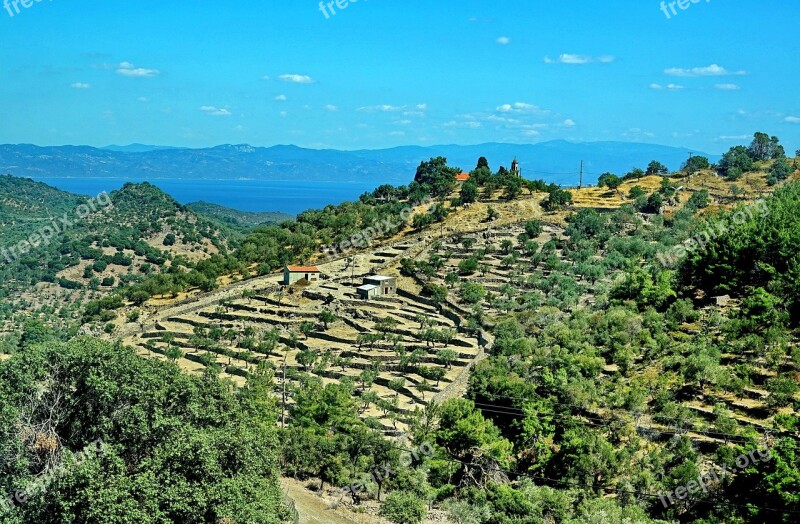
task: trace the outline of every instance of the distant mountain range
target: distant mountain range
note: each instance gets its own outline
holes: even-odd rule
[[[678,170],[690,152],[707,156],[715,163],[720,157],[688,149],[641,143],[613,142],[574,143],[560,140],[534,144],[489,143],[476,145],[405,146],[388,149],[348,151],[307,149],[289,145],[258,147],[247,145],[225,145],[201,149],[176,148],[138,144],[100,148],[77,146],[0,145],[0,172],[30,178],[118,178],[134,181],[166,179],[202,179],[225,180],[239,179],[354,182],[372,179],[376,186],[384,183],[405,184],[411,180],[419,163],[434,156],[446,156],[450,165],[467,171],[473,169],[479,156],[486,156],[495,171],[501,164],[508,167],[515,157],[520,163],[525,178],[540,179],[565,185],[578,184],[580,161],[584,161],[584,183],[593,183],[599,174],[607,171],[624,174],[634,167],[645,167],[652,160],[658,160],[673,170]]]

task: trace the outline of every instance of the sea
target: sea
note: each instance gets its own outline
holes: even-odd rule
[[[373,181],[343,182],[329,181],[325,182],[276,180],[262,181],[258,180],[170,179],[145,180],[158,187],[182,204],[204,201],[243,211],[260,212],[281,212],[294,215],[309,209],[321,209],[328,205],[358,200],[361,194],[372,191],[382,183]],[[146,181],[117,178],[85,178],[31,177],[35,180],[65,191],[81,195],[93,196],[119,189],[127,182],[141,182]]]

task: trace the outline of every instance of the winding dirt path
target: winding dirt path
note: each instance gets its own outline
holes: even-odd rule
[[[329,509],[322,498],[306,489],[302,482],[289,478],[281,478],[281,487],[295,503],[296,508],[300,516],[299,524],[382,524],[386,522],[384,519],[367,514],[356,514],[342,508],[338,508],[334,510]]]

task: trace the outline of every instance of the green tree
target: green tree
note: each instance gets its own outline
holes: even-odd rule
[[[395,491],[390,494],[382,505],[380,511],[380,515],[386,518],[390,521],[396,524],[420,524],[427,515],[427,506],[426,502],[414,493],[402,491]]]
[[[453,364],[458,358],[458,356],[456,352],[450,349],[442,349],[437,353],[437,357],[438,361],[448,369],[451,369]]]
[[[660,162],[653,160],[648,165],[646,172],[646,176],[650,176],[669,175],[669,169],[664,165]]]
[[[692,156],[682,165],[682,170],[689,175],[692,175],[702,170],[708,170],[711,166],[708,158],[703,156]],[[668,174],[667,172],[663,172],[664,175]]]
[[[646,195],[646,193],[644,189],[640,186],[637,185],[632,187],[629,191],[628,198],[635,200]]]
[[[462,186],[460,193],[460,198],[462,202],[467,203],[472,203],[476,201],[478,196],[478,187],[476,182],[471,179],[465,182]]]
[[[768,184],[772,186],[787,179],[795,170],[793,166],[784,158],[780,158],[774,162],[769,171],[769,174],[767,180]]]
[[[458,266],[460,275],[470,275],[477,271],[479,262],[475,255],[461,261]]]
[[[688,201],[686,205],[689,208],[695,210],[700,209],[704,209],[710,205],[710,196],[707,190],[704,189],[699,191],[693,192]]]
[[[415,177],[415,182],[429,189],[430,193],[435,197],[443,198],[450,194],[456,187],[456,175],[460,173],[460,169],[450,168],[447,164],[447,159],[441,156],[433,158],[428,161],[423,161],[417,169]]]
[[[318,320],[323,323],[325,331],[327,330],[330,324],[336,322],[337,318],[330,310],[324,309],[318,316]]]
[[[731,148],[723,156],[719,164],[719,171],[722,176],[729,180],[738,180],[742,175],[755,169],[752,158],[747,148],[743,146],[736,146]]]
[[[569,191],[559,189],[555,189],[542,203],[543,210],[550,212],[559,210],[569,205],[571,205],[573,200],[572,195]]]
[[[607,187],[613,191],[618,192],[618,189],[622,183],[622,179],[616,175],[609,173],[604,173],[599,177],[598,182],[598,187]]]
[[[485,288],[481,284],[472,282],[464,282],[461,286],[459,293],[461,300],[469,304],[477,304],[483,301],[487,293]]]

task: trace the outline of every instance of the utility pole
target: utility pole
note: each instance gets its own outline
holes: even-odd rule
[[[583,170],[584,165],[584,161],[582,160],[581,159],[580,175],[579,188],[577,189],[582,189]]]
[[[286,358],[289,354],[287,352],[284,357],[283,368],[283,377],[282,381],[283,385],[282,398],[281,423],[281,428],[284,429],[285,427],[285,417],[286,395]]]

